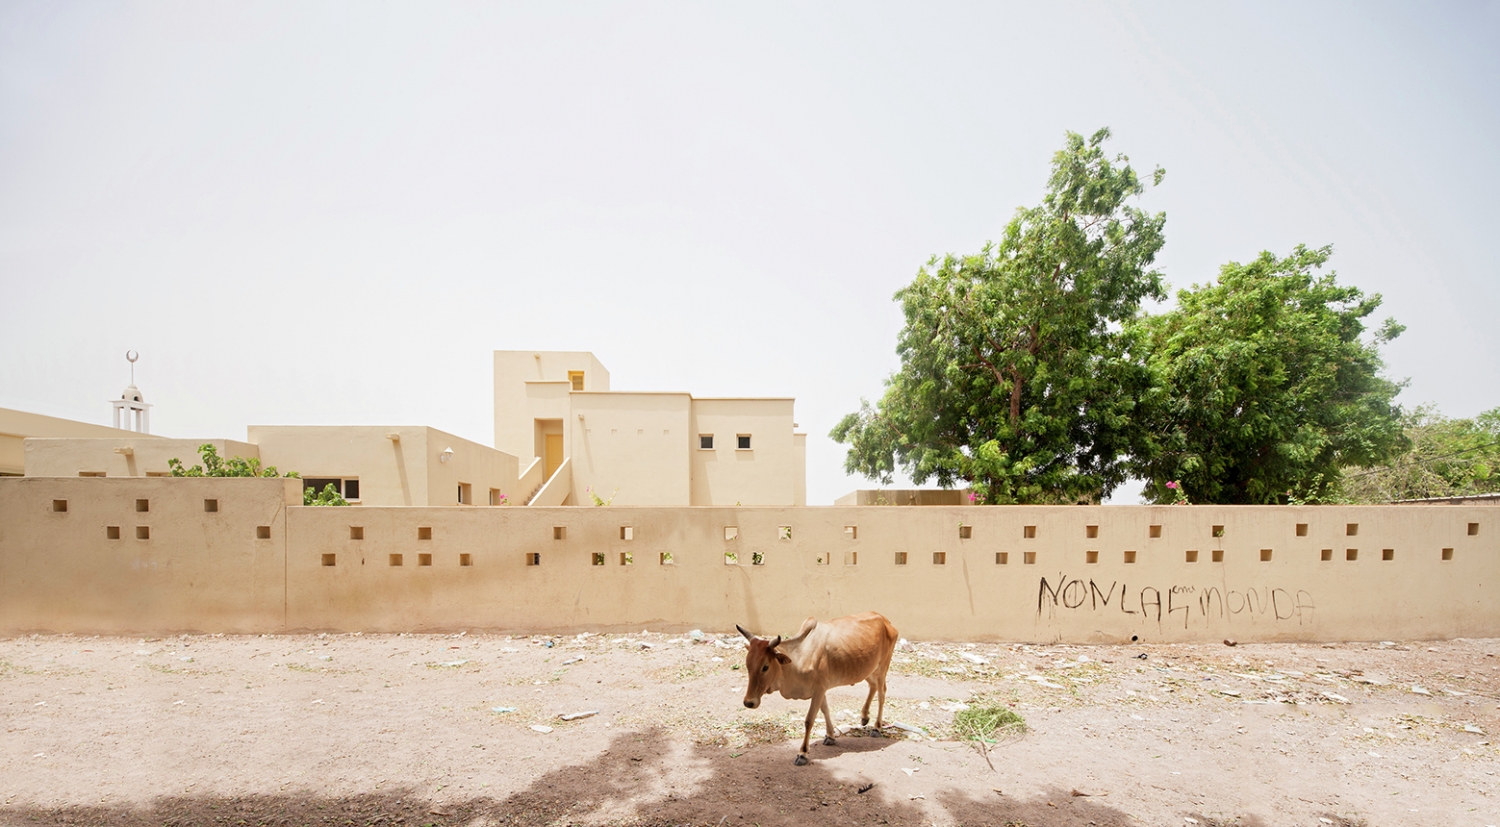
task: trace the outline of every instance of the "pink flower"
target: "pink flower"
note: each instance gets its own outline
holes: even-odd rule
[[[970,491],[968,494],[968,498],[972,505],[977,501],[977,497],[974,492]]]
[[[1166,488],[1174,490],[1178,488],[1178,483],[1175,481],[1170,481],[1166,483]]]

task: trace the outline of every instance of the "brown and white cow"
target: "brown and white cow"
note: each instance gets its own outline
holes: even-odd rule
[[[810,733],[818,712],[822,710],[826,726],[825,745],[833,745],[835,732],[826,693],[832,687],[852,685],[865,681],[869,686],[869,693],[863,707],[861,723],[868,726],[871,701],[879,694],[876,727],[883,727],[883,711],[886,695],[886,676],[899,635],[894,626],[881,614],[871,612],[834,619],[820,624],[815,618],[807,618],[797,636],[786,640],[779,636],[771,640],[755,636],[741,626],[736,627],[749,643],[746,664],[749,682],[743,705],[755,710],[766,693],[779,692],[787,699],[811,699],[801,749],[794,763],[801,766],[807,763]]]

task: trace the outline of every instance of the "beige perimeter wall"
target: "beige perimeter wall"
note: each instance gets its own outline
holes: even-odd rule
[[[308,508],[295,505],[295,480],[0,479],[0,631],[276,631],[302,629],[408,631],[475,629],[534,631],[730,629],[735,622],[769,634],[794,632],[802,617],[882,611],[907,637],[1045,642],[1351,640],[1500,636],[1500,507],[941,507],[902,509],[839,507]],[[134,510],[136,498],[150,499],[150,540],[136,540],[131,532],[147,515]],[[106,526],[121,525],[123,540],[106,539]],[[202,500],[217,496],[220,511],[205,513]],[[67,512],[54,511],[54,499],[68,499]]]

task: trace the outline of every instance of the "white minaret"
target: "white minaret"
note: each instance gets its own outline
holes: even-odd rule
[[[149,410],[151,405],[144,402],[142,394],[136,386],[134,380],[134,364],[139,357],[136,351],[127,351],[126,358],[131,365],[131,383],[125,390],[119,400],[112,400],[114,417],[113,426],[118,429],[122,428],[149,435]],[[122,427],[122,414],[125,423]]]

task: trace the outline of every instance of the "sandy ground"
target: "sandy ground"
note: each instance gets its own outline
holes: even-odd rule
[[[745,710],[742,641],[721,631],[700,642],[667,633],[565,637],[354,635],[134,638],[39,636],[0,640],[0,823],[143,825],[891,824],[1094,825],[1497,825],[1500,816],[1500,640],[1311,645],[1073,647],[917,642],[903,645],[892,670],[887,718],[908,727],[885,738],[852,730],[831,747],[814,742],[810,766],[792,766],[806,704],[772,697],[758,710]],[[1009,704],[1026,719],[1028,731],[989,745],[989,758],[951,731],[957,703]],[[833,692],[836,724],[855,725],[863,687]],[[590,711],[597,715],[565,722],[558,715]]]

